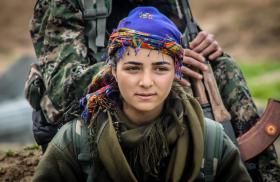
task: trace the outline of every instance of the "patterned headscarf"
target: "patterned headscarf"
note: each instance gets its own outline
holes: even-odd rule
[[[126,51],[129,46],[135,48],[136,55],[141,48],[144,48],[153,50],[157,50],[165,54],[169,55],[174,59],[176,76],[181,77],[181,67],[183,58],[184,50],[181,45],[181,37],[182,35],[174,23],[154,7],[138,7],[131,11],[128,16],[121,21],[116,29],[111,35],[109,39],[108,49],[109,63],[115,65],[116,65]],[[80,102],[83,110],[82,117],[88,122],[96,112],[99,110],[113,109],[115,104],[118,103],[116,95],[118,92],[117,85],[112,75],[109,66],[107,66],[96,75],[94,77],[88,89],[88,93]]]
[[[157,35],[150,34],[137,31],[132,29],[122,28],[117,30],[112,33],[109,40],[108,53],[109,57],[113,57],[113,56],[117,57],[110,63],[116,65],[118,60],[120,60],[123,55],[126,51],[128,46],[135,48],[135,53],[137,54],[140,49],[140,48],[144,48],[153,50],[157,50],[165,54],[169,55],[174,59],[175,63],[175,71],[178,76],[181,76],[181,70],[183,55],[184,51],[181,45],[180,45],[173,39],[169,37],[164,38]]]
[[[120,22],[117,28],[111,35],[109,40],[108,53],[109,56],[114,56],[115,54],[117,58],[115,61],[118,61],[122,56],[126,50],[128,46],[135,48],[136,53],[142,48],[157,50],[163,53],[170,55],[174,59],[175,63],[175,69],[176,73],[180,78],[181,74],[181,68],[184,51],[181,45],[182,39],[182,35],[176,26],[170,19],[153,7],[137,7],[130,12],[129,15]],[[116,62],[112,63],[116,65]]]

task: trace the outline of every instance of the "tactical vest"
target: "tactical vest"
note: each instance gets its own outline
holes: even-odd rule
[[[205,133],[204,138],[204,156],[201,168],[200,175],[198,176],[199,180],[202,180],[206,182],[210,182],[214,180],[218,166],[219,166],[222,159],[223,144],[223,128],[221,124],[212,120],[205,118],[204,133]],[[75,155],[78,160],[87,181],[95,181],[97,177],[97,173],[102,173],[98,164],[92,162],[94,161],[92,154],[90,152],[90,145],[88,139],[89,135],[87,126],[85,126],[81,120],[75,120],[72,126],[73,126],[73,142],[74,149],[76,153]],[[101,133],[104,127],[100,126],[97,133]]]

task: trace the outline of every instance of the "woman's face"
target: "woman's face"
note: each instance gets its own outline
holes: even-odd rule
[[[126,52],[121,59],[117,64],[116,68],[112,71],[114,76],[116,79],[121,94],[124,100],[123,107],[135,113],[152,112],[161,112],[164,102],[168,95],[171,89],[172,83],[174,79],[175,73],[174,63],[173,59],[169,55],[161,53],[156,50],[152,50],[146,49],[141,48],[139,52],[135,55],[134,49],[130,47],[128,49],[128,55]]]

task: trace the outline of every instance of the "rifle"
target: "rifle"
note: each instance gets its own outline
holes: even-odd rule
[[[280,117],[280,101],[278,100],[273,99],[269,99],[267,106],[264,112],[260,118],[257,122],[251,129],[241,136],[237,138],[237,140],[242,159],[245,161],[251,159],[259,154],[275,141],[280,134],[280,125],[279,121]]]
[[[196,96],[203,110],[205,117],[212,119],[222,124],[226,133],[237,146],[239,147],[242,159],[245,161],[247,161],[258,155],[274,142],[280,134],[280,101],[270,99],[267,107],[265,111],[261,117],[253,127],[243,135],[236,139],[236,138],[231,122],[231,116],[225,107],[221,98],[213,72],[210,63],[206,58],[205,64],[208,66],[208,70],[202,72],[203,76],[203,80],[192,79],[191,83],[195,98]],[[181,0],[181,5],[185,20],[186,24],[186,28],[183,37],[183,47],[188,48],[191,41],[196,37],[200,30],[198,26],[194,20],[189,4],[188,0]],[[263,141],[260,143],[258,142]]]

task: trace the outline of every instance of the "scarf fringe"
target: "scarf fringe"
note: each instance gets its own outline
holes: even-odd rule
[[[129,162],[132,169],[139,169],[138,165],[140,165],[141,169],[143,169],[145,173],[155,177],[158,176],[160,169],[160,163],[162,159],[168,156],[170,152],[169,153],[169,148],[168,143],[166,138],[167,134],[167,129],[161,124],[159,123],[163,121],[157,121],[152,128],[149,135],[142,144],[141,144],[130,151],[128,155],[129,155]],[[141,173],[138,171],[134,171],[135,174],[138,178]]]

